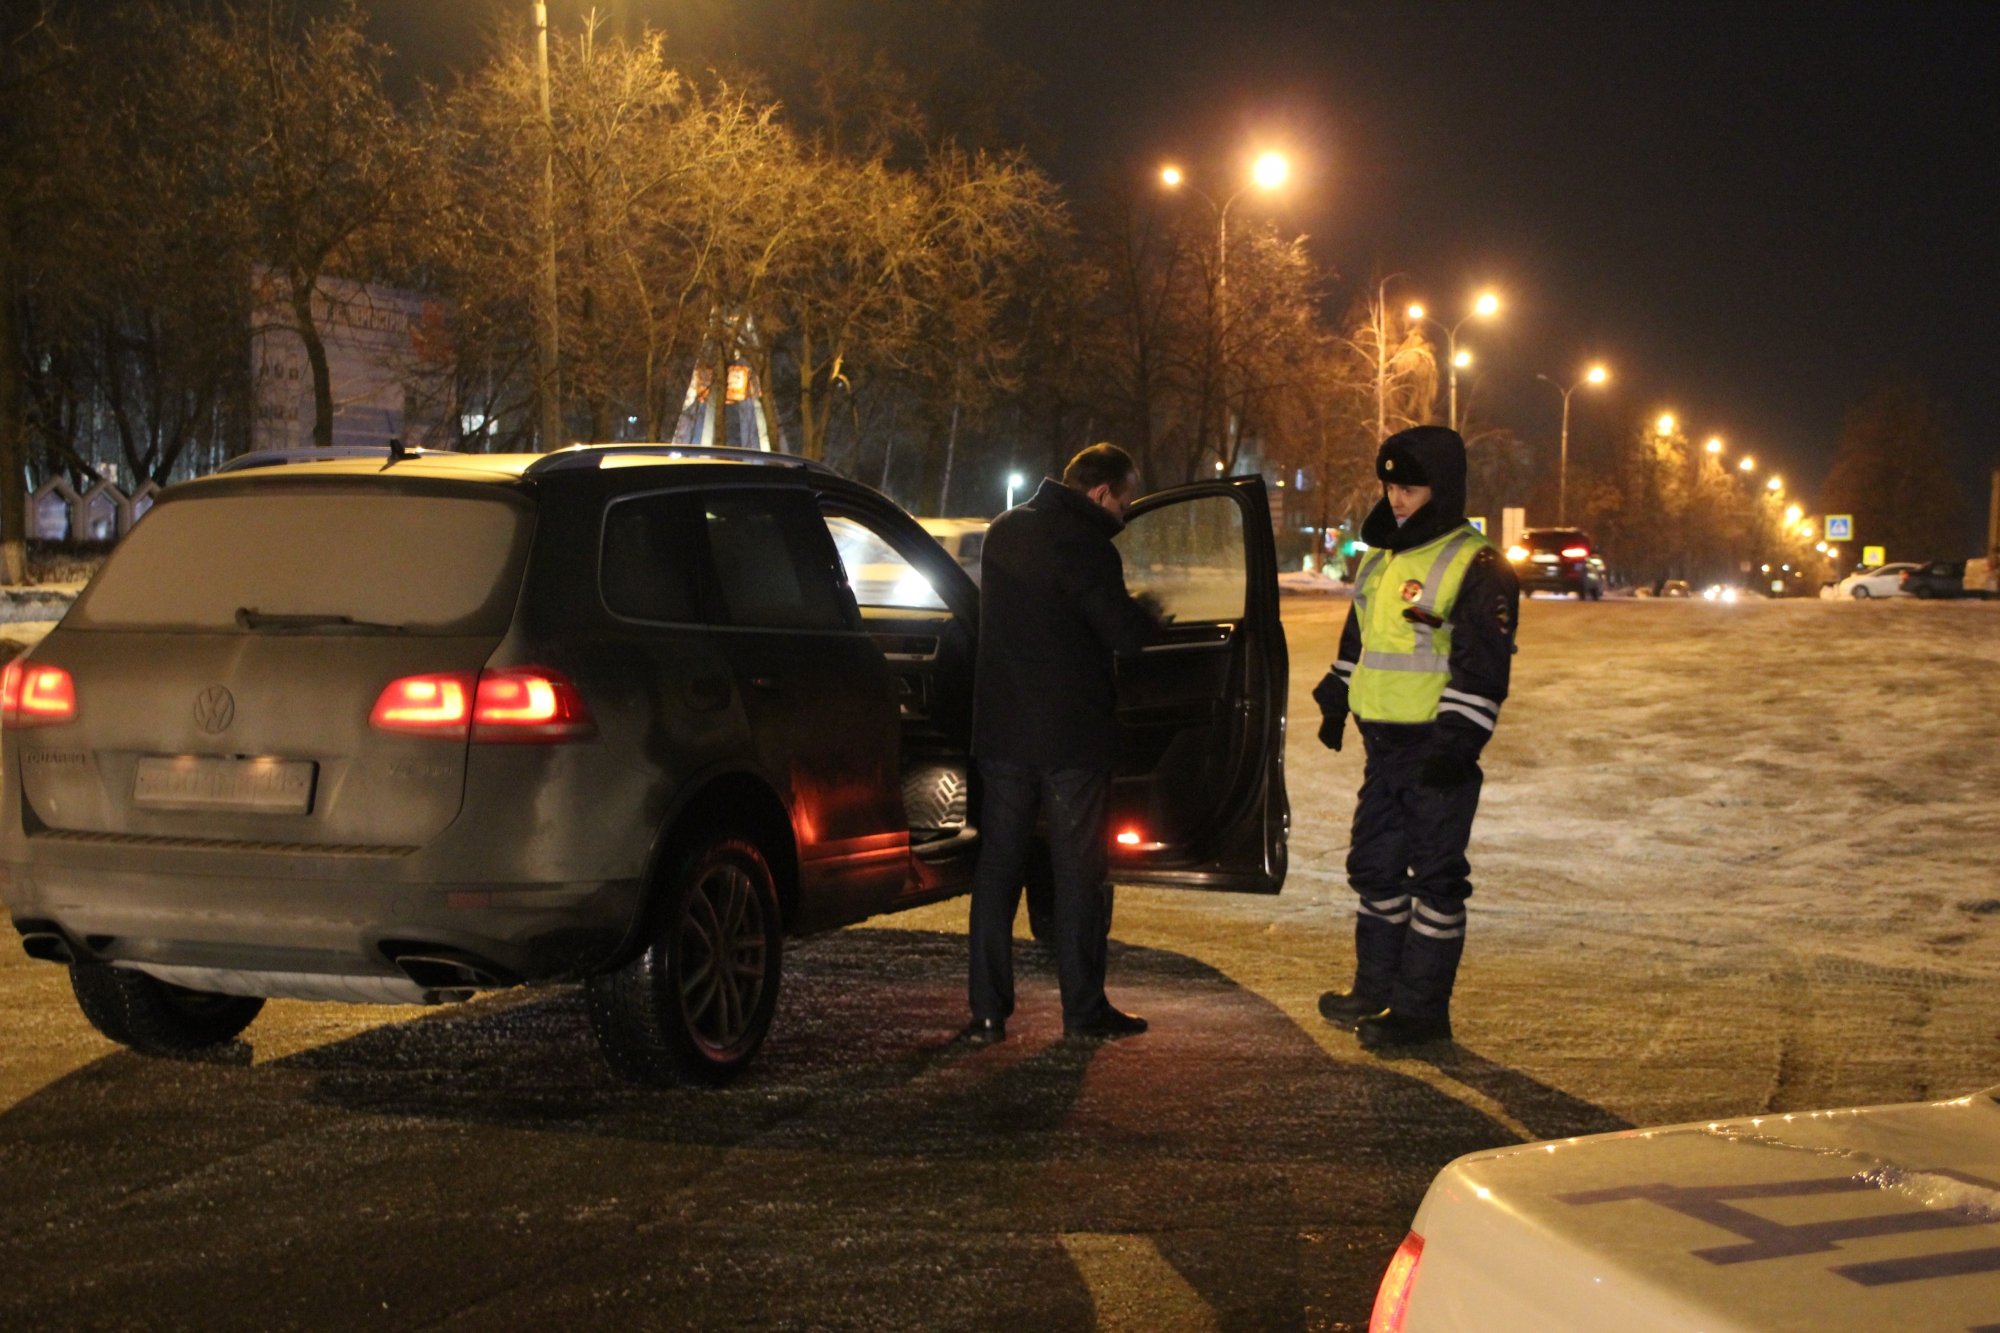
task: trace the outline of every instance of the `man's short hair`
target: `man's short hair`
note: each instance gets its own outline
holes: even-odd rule
[[[1115,492],[1121,490],[1137,470],[1136,462],[1127,451],[1112,443],[1097,443],[1083,449],[1070,460],[1063,473],[1062,482],[1071,489],[1086,494],[1101,485],[1110,485]]]

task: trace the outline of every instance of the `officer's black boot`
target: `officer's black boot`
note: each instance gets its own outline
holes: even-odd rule
[[[1352,1030],[1359,1021],[1382,1012],[1390,1003],[1392,988],[1399,971],[1408,927],[1409,899],[1403,899],[1400,910],[1387,916],[1373,914],[1366,899],[1356,918],[1355,939],[1356,971],[1352,988],[1347,992],[1329,991],[1321,995],[1317,1005],[1323,1018],[1339,1027]]]
[[[1401,965],[1391,992],[1388,1012],[1359,1020],[1355,1028],[1360,1044],[1369,1049],[1406,1046],[1452,1039],[1449,1004],[1464,944],[1462,918],[1455,934],[1445,939],[1421,930],[1412,930],[1403,945]]]

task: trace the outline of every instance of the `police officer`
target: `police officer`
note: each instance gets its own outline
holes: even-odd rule
[[[1313,692],[1322,712],[1321,741],[1338,751],[1347,714],[1354,714],[1367,754],[1346,869],[1357,895],[1354,981],[1349,991],[1327,991],[1318,1002],[1324,1019],[1355,1031],[1364,1048],[1396,1047],[1452,1037],[1448,1008],[1464,943],[1469,866],[1465,854],[1482,781],[1478,760],[1507,696],[1520,591],[1512,568],[1465,518],[1466,464],[1464,442],[1454,430],[1426,425],[1401,432],[1382,443],[1375,465],[1385,496],[1365,519],[1361,536],[1370,549],[1359,567],[1336,662]]]

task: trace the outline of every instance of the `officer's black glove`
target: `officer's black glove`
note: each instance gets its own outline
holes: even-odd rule
[[[1338,752],[1342,745],[1344,724],[1348,715],[1346,683],[1335,672],[1329,672],[1315,687],[1312,693],[1321,710],[1322,718],[1317,737],[1323,745]]]

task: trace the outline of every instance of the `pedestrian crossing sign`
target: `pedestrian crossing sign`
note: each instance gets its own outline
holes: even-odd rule
[[[1886,551],[1885,546],[1866,546],[1863,551],[1862,564],[1867,567],[1878,567],[1886,562]]]
[[[1824,532],[1826,541],[1851,541],[1853,533],[1853,520],[1851,515],[1827,515],[1825,519]]]

